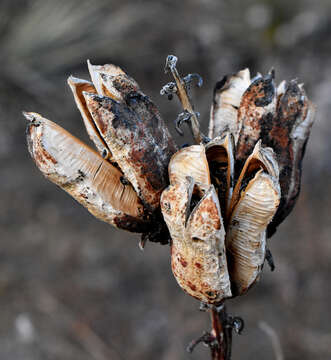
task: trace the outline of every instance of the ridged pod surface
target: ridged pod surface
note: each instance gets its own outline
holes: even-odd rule
[[[117,227],[134,232],[145,232],[149,224],[145,217],[143,205],[131,185],[123,185],[121,181],[122,173],[93,150],[59,126],[35,113],[26,113],[25,115],[30,122],[27,131],[27,139],[30,153],[37,166],[44,176],[59,186],[90,211],[96,217]]]

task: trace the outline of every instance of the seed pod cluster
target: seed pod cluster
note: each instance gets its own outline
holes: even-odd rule
[[[266,256],[266,243],[267,239],[293,207],[300,187],[301,162],[313,119],[314,107],[306,97],[302,86],[293,81],[287,84],[283,81],[277,89],[274,83],[274,70],[265,76],[259,74],[251,80],[249,70],[245,69],[220,81],[215,87],[208,134],[211,139],[207,144],[185,148],[173,155],[169,165],[170,186],[163,192],[161,200],[161,209],[172,238],[172,270],[179,285],[189,294],[202,301],[209,303],[218,303],[226,298],[244,294],[259,278]],[[208,216],[195,216],[204,204],[206,194],[213,194]],[[203,235],[198,236],[189,230],[193,226],[203,230]]]
[[[117,227],[130,231],[143,233],[149,230],[153,219],[158,212],[161,193],[168,183],[167,167],[171,156],[177,148],[157,109],[150,99],[141,91],[137,83],[116,66],[108,64],[101,66],[92,65],[88,62],[92,82],[71,77],[67,80],[78,108],[82,115],[87,132],[97,149],[98,153],[54,123],[35,113],[24,113],[29,121],[27,135],[30,153],[39,169],[47,178],[61,187],[83,205],[95,216]]]
[[[302,85],[293,80],[276,87],[274,81],[275,72],[271,70],[265,77],[259,74],[252,80],[248,69],[226,77],[216,84],[210,115],[209,139],[200,132],[198,117],[190,103],[188,91],[190,81],[199,75],[191,74],[181,80],[176,67],[177,57],[169,56],[166,63],[177,82],[166,85],[162,91],[170,97],[177,93],[185,111],[177,122],[177,128],[184,121],[190,123],[193,136],[199,144],[186,147],[179,151],[154,104],[141,90],[137,82],[115,65],[93,65],[87,61],[92,82],[70,76],[68,81],[88,134],[98,150],[93,150],[56,124],[36,113],[23,113],[28,120],[27,137],[29,152],[43,175],[66,191],[98,218],[122,229],[147,235],[150,240],[167,243],[171,236],[171,263],[173,273],[179,285],[192,296],[206,303],[217,304],[228,298],[244,294],[259,278],[266,256],[266,242],[293,207],[300,191],[301,165],[314,116],[315,108],[307,98]]]

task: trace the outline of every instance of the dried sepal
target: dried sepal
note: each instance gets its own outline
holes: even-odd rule
[[[238,121],[241,125],[238,141],[236,145],[236,167],[240,169],[246,159],[251,153],[257,141],[261,138],[263,139],[264,133],[271,125],[276,108],[277,100],[276,88],[273,80],[274,76],[273,71],[264,77],[258,75],[256,78],[245,92],[242,97],[238,113]]]
[[[171,185],[162,193],[161,202],[161,209],[172,238],[171,255],[172,271],[179,285],[190,295],[202,301],[209,303],[218,303],[223,299],[231,296],[230,282],[227,267],[224,242],[225,233],[216,192],[213,185],[209,186],[194,183],[193,177],[188,177],[185,181],[177,182]],[[193,193],[201,195],[197,203],[193,199]]]
[[[187,176],[191,176],[196,182],[208,185],[212,184],[211,183],[209,167],[206,155],[205,147],[202,145],[191,145],[193,146],[186,147],[180,150],[173,155],[168,166],[169,176],[170,183],[179,182],[184,182]]]
[[[168,182],[167,166],[172,155],[176,150],[176,146],[156,107],[149,98],[138,93],[134,92],[128,95],[125,102],[119,102],[111,98],[94,94],[84,92],[83,94],[88,108],[97,127],[99,132],[105,141],[114,159],[127,179],[132,185],[147,208],[152,211],[159,207],[159,201],[162,190],[167,186]]]
[[[222,136],[216,137],[205,145],[207,161],[208,160],[212,182],[217,190],[223,216],[224,217],[229,206],[232,195],[234,178],[234,166],[235,162],[234,155],[234,140],[232,134],[229,132],[225,132]]]
[[[242,70],[235,74],[226,76],[215,85],[214,91],[213,102],[210,114],[209,133],[209,137],[213,138],[221,135],[224,131],[229,130],[233,135],[235,139],[235,142],[237,142],[241,125],[240,121],[238,121],[238,111],[243,93],[244,93],[249,86],[251,82],[249,69]]]
[[[241,192],[239,200],[232,213],[227,231],[226,240],[226,245],[228,257],[229,270],[233,294],[236,295],[241,295],[247,291],[258,278],[265,259],[266,241],[266,228],[275,214],[279,204],[280,198],[280,190],[278,180],[261,170],[255,174],[254,178],[250,180],[246,188]]]
[[[27,140],[30,153],[40,171],[45,177],[59,186],[90,211],[96,217],[117,227],[134,232],[144,232],[149,227],[143,205],[131,185],[123,185],[121,181],[122,173],[115,167],[86,145],[59,126],[35,113],[24,113],[25,117],[30,121],[27,130]]]

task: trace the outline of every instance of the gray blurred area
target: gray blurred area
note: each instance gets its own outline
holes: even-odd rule
[[[48,0],[11,1],[1,0],[0,5],[0,125],[0,360],[32,360],[59,359],[63,360],[184,359],[209,359],[208,349],[201,345],[191,355],[185,352],[186,345],[209,328],[208,314],[198,312],[199,303],[180,291],[171,273],[169,247],[148,243],[143,253],[138,248],[139,236],[119,231],[97,220],[65,193],[42,177],[28,154],[25,138],[25,120],[21,114],[22,110],[39,112],[88,142],[82,121],[66,82],[69,74],[87,79],[86,58],[97,64],[110,62],[121,66],[138,81],[145,93],[152,97],[179,143],[191,142],[190,138],[176,137],[173,122],[181,108],[176,99],[171,102],[159,95],[159,89],[171,79],[162,71],[167,54],[177,54],[180,73],[199,72],[204,78],[204,87],[194,92],[195,108],[200,112],[204,130],[207,126],[214,83],[227,74],[249,66],[253,74],[275,68],[277,81],[298,77],[304,84],[309,96],[317,106],[317,117],[306,151],[301,195],[294,210],[269,243],[277,268],[273,274],[266,266],[261,280],[246,296],[228,302],[229,311],[246,319],[246,328],[242,336],[234,336],[233,359],[276,359],[269,332],[279,339],[284,358],[292,360],[313,359],[326,360],[331,358],[330,272],[331,268],[331,125],[331,2],[320,0],[219,1],[213,0],[172,1]]]

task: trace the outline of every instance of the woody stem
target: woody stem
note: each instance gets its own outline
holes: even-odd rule
[[[232,336],[232,328],[228,326],[228,317],[226,311],[225,304],[220,310],[214,307],[213,306],[210,310],[211,321],[212,325],[212,329],[210,334],[215,338],[215,342],[216,346],[210,346],[211,352],[211,360],[230,360],[231,356]]]

